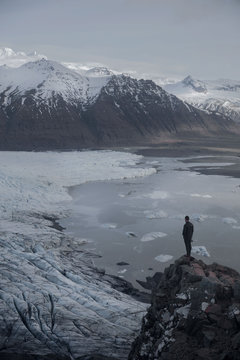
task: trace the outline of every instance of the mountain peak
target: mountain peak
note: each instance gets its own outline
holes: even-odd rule
[[[11,48],[3,47],[1,48],[0,49],[0,59],[2,59],[10,57],[16,56],[16,54]]]
[[[94,67],[92,68],[88,70],[87,70],[85,75],[89,77],[95,77],[110,76],[114,75],[113,71],[112,71],[106,67]]]
[[[190,87],[197,92],[202,93],[206,93],[207,91],[206,85],[202,81],[195,79],[190,75],[188,75],[182,82],[186,87]]]

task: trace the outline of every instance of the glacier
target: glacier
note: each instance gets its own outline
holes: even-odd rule
[[[59,355],[74,359],[94,353],[119,359],[126,359],[130,346],[139,328],[142,317],[146,310],[146,305],[114,289],[108,276],[94,267],[94,253],[83,250],[80,245],[87,240],[70,237],[54,225],[54,219],[62,218],[68,215],[71,207],[71,198],[68,192],[69,187],[87,182],[147,176],[156,173],[155,169],[136,166],[141,160],[141,156],[122,152],[110,151],[58,152],[35,153],[31,152],[0,152],[0,190],[1,194],[0,211],[0,279],[0,355],[6,353],[10,355],[27,354],[46,356]]]

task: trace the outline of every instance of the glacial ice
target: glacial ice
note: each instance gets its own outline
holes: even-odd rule
[[[120,359],[126,358],[130,344],[134,338],[139,327],[142,316],[146,309],[146,305],[136,301],[130,297],[113,289],[109,278],[98,271],[93,265],[94,253],[82,250],[81,245],[86,239],[75,239],[53,227],[53,219],[66,216],[71,206],[71,198],[68,193],[67,188],[84,182],[150,175],[156,171],[151,168],[145,169],[134,167],[141,157],[125,153],[106,151],[87,151],[83,152],[54,153],[0,152],[0,278],[0,346],[9,352],[47,355],[55,353],[68,356],[72,359],[94,352],[108,356],[113,355]]]

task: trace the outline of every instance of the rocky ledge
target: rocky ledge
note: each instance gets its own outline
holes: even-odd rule
[[[188,360],[240,360],[240,274],[234,270],[217,264],[207,265],[203,262],[193,258],[189,261],[186,257],[182,257],[173,264],[166,268],[163,274],[159,274],[153,279],[148,281],[148,286],[153,286],[151,306],[143,319],[141,333],[134,342],[128,360],[160,359],[169,360],[181,359]]]

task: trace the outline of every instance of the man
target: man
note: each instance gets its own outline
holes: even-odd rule
[[[186,256],[190,259],[191,249],[191,245],[192,237],[194,230],[193,224],[189,221],[189,216],[185,216],[185,224],[184,224],[182,233],[184,240],[186,248],[186,252],[187,252]]]

